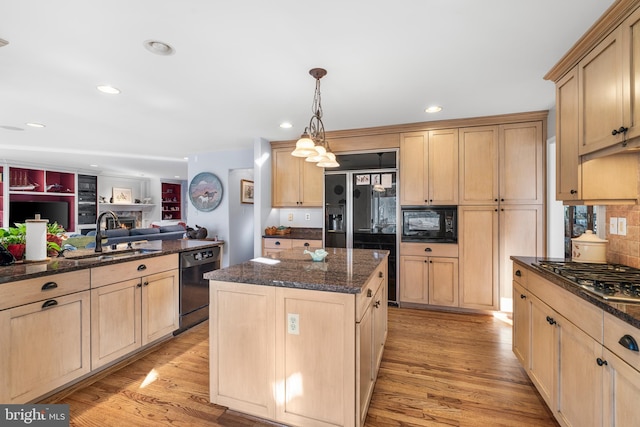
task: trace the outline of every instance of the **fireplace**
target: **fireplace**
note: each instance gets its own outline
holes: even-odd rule
[[[131,229],[136,228],[136,217],[125,217],[119,216],[118,219],[120,226],[119,228]],[[113,218],[108,217],[106,218],[107,222],[106,224],[108,229],[112,229],[117,228]]]

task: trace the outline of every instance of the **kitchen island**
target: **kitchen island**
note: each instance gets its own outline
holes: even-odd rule
[[[387,263],[388,251],[328,248],[329,253],[323,262],[314,262],[300,250],[290,250],[272,254],[272,258],[254,260],[205,274],[210,281],[210,401],[231,409],[289,425],[304,426],[363,426],[382,355],[387,329]]]

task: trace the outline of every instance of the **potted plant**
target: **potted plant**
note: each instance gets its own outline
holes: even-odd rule
[[[47,225],[47,255],[51,257],[56,257],[61,250],[62,242],[64,238],[65,229],[56,222]]]
[[[21,260],[24,255],[26,244],[26,224],[22,223],[16,223],[14,227],[10,227],[7,229],[0,229],[0,241],[14,257],[17,260]]]

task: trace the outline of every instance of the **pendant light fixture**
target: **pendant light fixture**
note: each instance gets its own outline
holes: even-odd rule
[[[327,71],[321,68],[314,68],[309,71],[309,74],[316,79],[316,84],[312,108],[313,114],[307,127],[296,144],[296,148],[291,154],[297,157],[305,157],[306,161],[317,163],[317,167],[338,167],[339,165],[334,154],[330,152],[325,136],[324,125],[322,121],[322,111],[320,87],[320,79],[326,75]]]

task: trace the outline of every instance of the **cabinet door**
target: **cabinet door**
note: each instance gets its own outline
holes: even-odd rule
[[[562,425],[578,427],[593,425],[602,425],[602,415],[603,401],[602,397],[604,369],[597,364],[597,359],[602,356],[602,345],[563,317],[555,316],[559,348],[558,359],[557,402],[556,415]]]
[[[463,128],[459,129],[459,189],[460,205],[486,205],[498,203],[498,126],[487,126],[483,127]]]
[[[400,302],[406,302],[428,304],[428,261],[427,257],[411,256],[400,256]]]
[[[428,192],[429,204],[434,205],[458,205],[458,148],[458,129],[446,129],[446,130],[429,131],[428,162]],[[407,182],[403,180],[403,185]]]
[[[612,131],[616,130],[625,125],[623,111],[623,52],[620,27],[610,34],[583,59],[578,63],[578,79],[580,83],[579,98],[579,130],[579,154],[582,155],[614,145],[623,140],[624,134],[612,135]]]
[[[543,150],[545,138],[542,134],[542,121],[531,122],[503,125],[499,126],[499,189],[500,203],[515,204],[542,204],[544,200],[544,179]]]
[[[428,184],[427,180],[428,176],[427,168],[428,162],[428,146],[429,132],[415,132],[402,134],[400,144],[400,178],[402,183],[401,190],[401,205],[413,206],[428,205]]]
[[[0,311],[0,376],[2,380],[0,387],[0,403],[26,403],[52,390],[78,378],[90,372],[90,291],[76,293]]]
[[[607,363],[604,368],[603,422],[603,426],[610,427],[635,426],[640,425],[640,407],[637,403],[638,396],[640,396],[640,373],[604,347],[603,358]]]
[[[97,288],[91,290],[91,316],[92,370],[115,360],[141,347],[141,282],[139,278]]]
[[[526,371],[530,369],[529,360],[530,342],[530,318],[531,314],[530,299],[528,295],[528,291],[517,283],[513,281],[513,293],[514,297],[513,308],[512,348],[512,350]]]
[[[179,276],[178,269],[148,276],[142,278],[142,344],[145,345],[169,334],[179,328]]]
[[[387,334],[387,316],[388,312],[387,295],[387,286],[384,280],[374,296],[374,306],[373,315],[374,319],[373,324],[373,350],[374,372],[374,382],[375,380],[375,374],[378,370],[382,359],[382,356]]]
[[[458,258],[446,258],[430,257],[428,265],[429,293],[428,291],[429,300],[429,304],[454,307],[458,307]]]
[[[301,186],[300,195],[300,202],[299,206],[310,207],[322,207],[323,199],[324,177],[324,168],[317,167],[315,163],[307,162],[304,159],[298,158],[298,160],[301,164],[302,176],[300,186]]]
[[[357,334],[356,339],[359,343],[356,356],[359,361],[359,376],[358,413],[360,425],[364,426],[368,409],[369,399],[373,390],[375,380],[374,375],[375,350],[373,341],[374,319],[372,314],[375,309],[373,303],[369,305],[356,329]]]
[[[579,157],[578,149],[579,145],[579,133],[578,88],[579,90],[577,68],[573,68],[570,72],[557,82],[556,87],[556,200],[579,200],[581,196]]]
[[[458,231],[459,235],[459,271],[460,307],[478,309],[494,310],[498,309],[498,221],[497,206],[460,206],[459,211]]]
[[[625,126],[629,128],[626,135],[627,139],[635,138],[640,136],[640,81],[637,80],[640,78],[640,8],[633,12],[622,25],[623,37],[623,51],[631,55],[624,55],[624,61],[623,65],[624,73],[623,77],[624,81],[624,95],[625,105],[624,112],[625,116],[624,121]]]
[[[291,155],[293,149],[287,148],[272,149],[272,207],[298,207],[301,200],[300,191],[301,162],[300,159]]]
[[[511,283],[513,271],[513,264],[510,259],[511,256],[529,256],[534,257],[543,256],[544,242],[543,205],[501,205],[499,213],[499,235],[500,259],[499,263],[500,273],[499,279],[500,287],[500,310],[512,312],[512,290]]]
[[[531,338],[531,343],[535,344],[531,346],[529,376],[548,407],[555,413],[557,406],[555,399],[556,388],[554,383],[557,366],[556,360],[558,352],[556,329],[552,323],[559,316],[553,310],[533,295],[529,295],[531,314],[531,322],[530,326]]]

